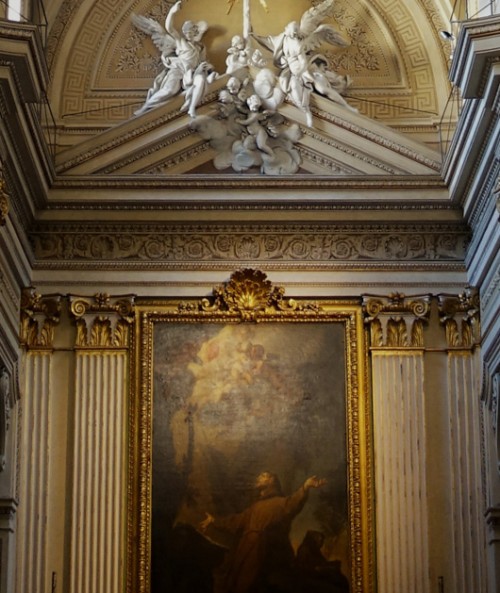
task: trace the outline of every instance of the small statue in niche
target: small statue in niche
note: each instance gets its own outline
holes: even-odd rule
[[[172,7],[165,20],[165,28],[152,19],[138,15],[132,15],[133,24],[142,31],[150,35],[155,44],[161,52],[161,60],[164,68],[156,77],[152,86],[149,90],[144,105],[134,113],[139,115],[154,107],[165,103],[179,94],[184,93],[186,100],[181,110],[188,111],[190,116],[194,117],[197,106],[205,94],[207,85],[218,76],[206,59],[206,49],[201,40],[208,27],[205,21],[194,22],[189,20],[184,23],[180,31],[174,27],[174,16],[181,10],[182,0],[178,0]]]
[[[329,73],[318,65],[318,58],[326,65],[327,59],[313,52],[323,43],[343,47],[349,44],[336,29],[330,25],[321,23],[330,13],[334,0],[325,0],[320,4],[311,8],[304,13],[299,24],[295,21],[289,23],[282,34],[275,36],[262,36],[252,35],[255,40],[273,53],[273,63],[280,70],[279,83],[281,88],[294,104],[306,114],[307,126],[312,127],[312,115],[310,109],[310,94],[315,91],[345,106],[347,102],[340,97],[340,92],[332,86],[329,76],[337,77],[335,73]]]

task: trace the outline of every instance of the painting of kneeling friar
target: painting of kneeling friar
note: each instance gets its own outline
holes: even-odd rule
[[[349,521],[346,371],[346,349],[343,323],[171,323],[155,324],[154,335],[151,508],[151,593],[349,593],[351,570]]]

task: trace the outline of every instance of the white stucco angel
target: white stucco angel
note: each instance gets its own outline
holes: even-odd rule
[[[150,35],[155,44],[161,52],[161,59],[164,69],[155,79],[153,85],[149,90],[144,105],[134,113],[138,115],[168,101],[183,92],[187,98],[181,109],[187,111],[191,117],[195,116],[196,107],[203,97],[207,84],[214,80],[217,75],[212,67],[206,60],[206,50],[201,40],[208,27],[205,21],[194,22],[189,20],[184,23],[180,31],[174,26],[174,16],[181,10],[182,0],[178,0],[172,7],[165,20],[165,27],[152,19],[139,15],[132,15],[132,21],[137,28]]]
[[[275,36],[253,36],[257,41],[272,52],[274,64],[280,71],[279,82],[281,88],[295,105],[305,113],[308,126],[312,126],[312,116],[309,105],[311,92],[316,91],[342,104],[346,104],[337,91],[328,85],[328,78],[323,74],[318,74],[318,69],[314,64],[318,57],[315,51],[321,44],[326,43],[344,48],[348,43],[334,27],[328,24],[321,24],[324,19],[330,15],[334,0],[325,0],[306,11],[301,18],[300,24],[295,21],[289,23],[282,34]]]

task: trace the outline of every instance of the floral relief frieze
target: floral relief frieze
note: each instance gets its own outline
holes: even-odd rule
[[[340,227],[334,231],[320,227],[276,228],[271,227],[260,230],[217,227],[208,231],[193,227],[170,230],[158,229],[154,232],[142,233],[116,229],[111,232],[107,229],[91,232],[83,229],[77,232],[34,232],[32,241],[36,258],[40,261],[159,261],[238,261],[243,259],[266,261],[402,261],[462,261],[468,240],[465,231],[445,225],[434,229],[426,229],[415,227],[405,229]]]

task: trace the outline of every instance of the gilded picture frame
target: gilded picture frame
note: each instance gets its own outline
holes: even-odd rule
[[[360,303],[348,300],[291,300],[260,271],[247,269],[236,272],[208,298],[137,303],[130,426],[127,574],[127,593],[194,592],[199,593],[253,591],[287,591],[373,593],[375,585],[374,516],[372,488],[371,413],[368,389],[366,339]]]

